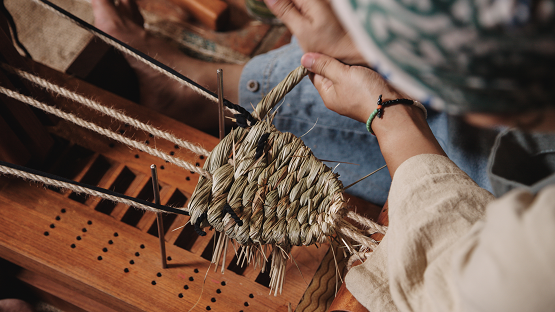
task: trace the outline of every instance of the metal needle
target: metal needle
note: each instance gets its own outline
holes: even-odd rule
[[[219,116],[219,137],[221,141],[225,136],[225,128],[224,105],[223,103],[224,99],[223,92],[224,94],[223,87],[223,72],[222,68],[217,70],[218,90],[218,94],[219,106],[218,110]]]
[[[165,240],[164,235],[165,237],[162,215],[159,211],[157,214],[157,218],[158,234],[159,238],[161,255],[162,265],[163,269],[167,268],[166,255],[165,244]],[[150,168],[151,168],[152,180],[154,196],[154,200],[155,204],[160,204],[160,199],[158,179],[156,166],[153,163]]]

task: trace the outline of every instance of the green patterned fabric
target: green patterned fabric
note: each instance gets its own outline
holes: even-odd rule
[[[456,113],[472,111],[487,112],[509,112],[555,104],[555,4],[553,0],[530,1],[526,0],[334,0],[334,8],[361,51],[372,66],[395,85],[417,98],[437,108]]]

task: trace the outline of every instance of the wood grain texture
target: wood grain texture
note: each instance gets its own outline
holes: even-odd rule
[[[70,192],[45,189],[14,178],[1,177],[0,182],[0,206],[9,208],[0,210],[0,256],[43,278],[27,277],[27,282],[84,310],[103,311],[106,305],[118,311],[170,311],[190,308],[201,298],[194,310],[227,310],[230,306],[245,311],[286,311],[290,302],[294,308],[306,289],[306,284],[297,270],[297,264],[309,282],[324,254],[320,249],[318,253],[310,248],[295,247],[292,253],[298,264],[288,263],[283,295],[274,297],[270,295],[268,287],[256,281],[260,275],[256,269],[245,275],[229,270],[224,274],[210,270],[203,287],[204,276],[210,265],[204,254],[210,251],[214,232],[209,230],[207,236],[201,237],[186,227],[167,237],[174,242],[167,246],[170,268],[161,270],[157,237],[148,231],[154,222],[153,216],[122,205],[114,205],[108,213],[102,213],[96,209],[106,209],[106,203],[95,198],[82,197]],[[152,162],[158,166],[162,197],[165,205],[174,197],[180,197],[183,206],[195,187],[198,176],[138,151],[133,150],[64,121],[46,127],[52,136],[66,144],[53,152],[57,158],[46,170],[72,179],[112,189],[122,188],[120,192],[148,200],[152,191],[149,175]],[[217,139],[80,81],[31,62],[29,66],[37,74],[79,93],[93,95],[95,99],[193,142],[197,142],[210,150],[217,143]],[[142,141],[201,166],[205,159],[165,142],[154,139],[147,133],[136,131],[105,116],[99,116],[62,98],[57,98],[56,105],[64,111],[72,111],[105,127]],[[170,224],[170,231],[185,224],[189,217],[180,217]],[[225,265],[229,268],[234,257],[234,249],[229,247]],[[75,295],[66,295],[67,288],[73,291]],[[127,183],[122,182],[124,176],[129,176]],[[44,284],[46,278],[52,285]],[[95,307],[95,302],[103,303]]]

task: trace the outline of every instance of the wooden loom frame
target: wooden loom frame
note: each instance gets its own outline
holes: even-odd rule
[[[118,221],[132,214],[128,208],[121,205],[116,205],[108,215],[94,210],[104,203],[94,198],[81,198],[66,192],[58,192],[42,188],[11,178],[1,177],[0,182],[0,237],[0,256],[25,268],[18,277],[29,284],[66,302],[71,309],[116,311],[188,309],[194,305],[200,294],[200,286],[209,261],[201,256],[210,244],[213,233],[190,242],[188,251],[170,244],[194,232],[187,228],[178,232],[168,232],[170,268],[164,271],[160,268],[156,236],[148,235],[155,218],[154,214],[148,212],[140,216],[134,227],[125,225]],[[175,167],[143,153],[134,151],[64,122],[51,120],[52,126],[33,125],[33,133],[40,148],[29,148],[36,156],[28,156],[29,160],[41,163],[53,154],[52,148],[65,139],[69,143],[64,147],[68,153],[77,143],[92,153],[82,158],[82,162],[72,179],[87,180],[99,168],[105,167],[105,175],[97,176],[99,185],[106,188],[117,187],[117,182],[124,172],[136,176],[124,192],[133,196],[149,196],[141,193],[149,188],[149,164],[156,163],[161,170],[160,176],[162,203],[166,203],[179,193],[188,198],[196,184],[197,178]],[[303,293],[309,300],[301,301],[299,308],[310,310],[309,306],[329,305],[330,301],[320,302],[323,284],[327,292],[335,290],[335,266],[331,252],[313,247],[306,254],[315,254],[316,265],[312,264],[310,274],[304,274],[308,281],[323,260],[318,281],[311,282],[312,292],[305,293],[306,286],[301,282],[293,264],[289,267],[288,281],[283,295],[276,297],[267,295],[269,289],[257,283],[258,270],[247,268],[240,274],[229,271],[225,274],[209,272],[201,301],[195,310],[206,310],[208,306],[217,311],[226,310],[231,306],[244,310],[258,311],[262,310],[287,311],[287,302],[295,306]],[[172,130],[176,135],[201,144],[210,149],[218,142],[215,138],[87,84],[20,57],[5,44],[0,54],[14,65],[31,71],[80,93],[92,95],[104,103],[108,103],[156,126]],[[140,140],[151,140],[160,149],[175,153],[187,161],[201,165],[204,160],[161,141],[155,141],[147,133],[135,132],[105,117],[95,116],[98,123],[127,133]],[[75,108],[75,104],[65,100],[55,99],[63,109]],[[56,140],[40,135],[40,127],[56,136]],[[9,109],[20,110],[21,104],[6,100]],[[0,81],[9,85],[14,79],[0,73]],[[178,216],[173,224],[185,224],[187,217]],[[33,96],[49,98],[44,92],[31,91]],[[9,38],[3,31],[0,42],[7,43]],[[234,253],[228,250],[228,268]],[[24,155],[26,146],[22,146],[16,154]],[[32,110],[24,108],[20,115],[27,115]],[[29,90],[33,90],[32,85],[23,83]],[[84,116],[93,116],[92,112],[84,112]],[[341,258],[342,252],[335,255]]]

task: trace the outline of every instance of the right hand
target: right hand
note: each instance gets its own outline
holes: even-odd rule
[[[325,54],[337,59],[345,63],[355,65],[366,65],[366,62],[349,36],[337,19],[327,0],[264,0],[268,7],[288,28],[298,40],[300,46],[304,52],[315,52]]]
[[[340,114],[364,123],[367,121],[373,110],[377,108],[376,102],[381,93],[383,102],[406,97],[391,86],[377,73],[369,68],[346,65],[328,56],[315,53],[306,53],[301,60],[301,64],[311,72],[310,77],[327,107]],[[436,154],[446,156],[429,127],[422,112],[416,106],[399,104],[385,107],[383,118],[375,118],[371,126],[378,140],[382,154],[387,164],[391,177],[393,177],[398,167],[405,161],[414,156],[422,154]]]
[[[306,53],[301,60],[301,64],[311,72],[310,77],[313,83],[323,100],[327,108],[347,117],[351,118],[364,123],[376,107],[378,96],[382,95],[383,102],[404,97],[383,79],[380,74],[366,67],[346,65],[331,57],[317,53]]]

